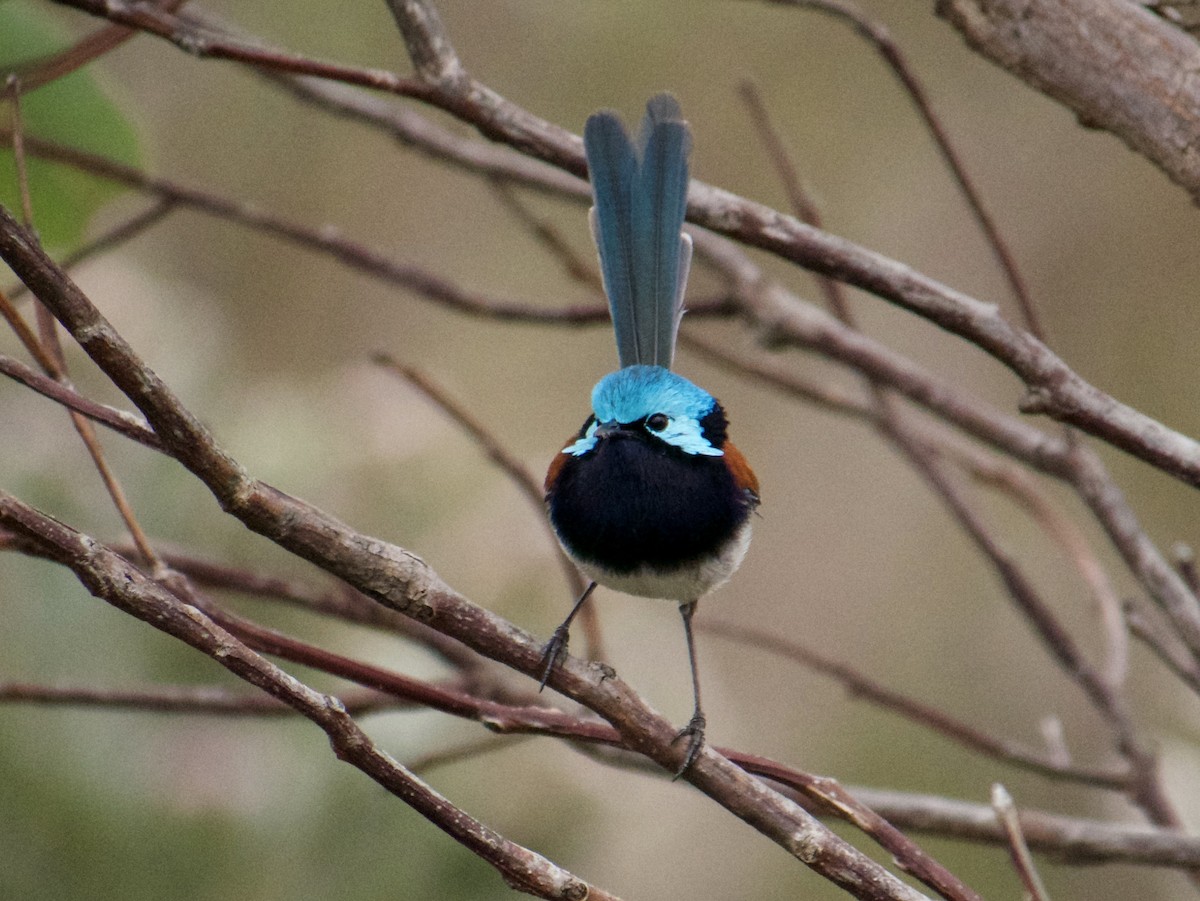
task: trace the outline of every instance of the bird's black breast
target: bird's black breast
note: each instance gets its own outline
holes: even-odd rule
[[[550,519],[561,541],[573,556],[617,572],[630,572],[644,565],[666,570],[685,565],[716,552],[734,535],[753,509],[753,497],[736,484],[723,456],[692,455],[641,433],[623,432],[602,439],[593,450],[579,457],[567,455],[546,495]]]

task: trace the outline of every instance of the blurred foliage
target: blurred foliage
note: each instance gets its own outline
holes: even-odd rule
[[[457,589],[526,628],[548,635],[568,602],[540,516],[427,401],[366,362],[378,348],[428,370],[537,472],[585,417],[589,387],[614,363],[606,327],[557,330],[462,317],[264,235],[185,211],[74,274],[119,330],[253,474],[420,555]],[[489,869],[364,777],[339,765],[309,724],[3,706],[0,721],[0,899],[479,899],[511,896]],[[738,82],[756,80],[831,229],[986,300],[1009,304],[993,262],[910,106],[872,50],[831,19],[756,3],[507,1],[447,0],[439,5],[469,71],[532,112],[577,131],[591,110],[612,106],[631,118],[653,91],[675,90],[696,132],[695,177],[782,208],[787,201],[738,99]],[[1104,760],[1078,693],[1043,653],[989,570],[913,472],[868,430],[738,379],[685,352],[679,368],[719,395],[763,484],[764,508],[746,565],[699,616],[736,619],[797,639],[990,730],[1036,745],[1040,718],[1057,714],[1080,759]],[[160,40],[140,36],[96,65],[24,98],[29,131],[131,162],[139,156],[133,120],[156,173],[316,227],[327,225],[385,254],[498,296],[551,305],[595,300],[504,212],[481,181],[358,125],[308,108],[237,65],[191,58]],[[1200,431],[1191,375],[1200,320],[1195,208],[1164,178],[1110,137],[1081,130],[1070,115],[974,57],[925,4],[862,3],[883,19],[911,59],[1022,262],[1058,352],[1094,383],[1188,433]],[[686,786],[604,766],[544,739],[428,774],[430,783],[490,825],[625,898],[846,898]],[[962,753],[796,667],[701,634],[701,656],[711,737],[842,779],[986,801],[991,781],[1003,778],[1020,804],[1128,821],[1127,806]],[[0,557],[0,679],[121,686],[198,681],[237,686],[218,666],[94,600],[51,565]],[[27,391],[0,384],[0,432],[0,485],[104,540],[121,541],[121,527],[63,416]],[[103,443],[154,540],[324,586],[326,578],[228,520],[178,465],[106,435]],[[324,0],[213,1],[204,8],[280,47],[405,72],[404,51],[383,3],[337,5]],[[601,591],[599,601],[611,663],[657,707],[678,720],[691,702],[677,613],[668,607]],[[975,350],[876,300],[853,296],[864,329],[1002,408],[1013,410],[1020,386]],[[1091,653],[1096,646],[1095,617],[1073,571],[1019,510],[988,497],[988,516]],[[33,171],[37,228],[58,249],[74,244],[113,190],[91,178],[37,163]],[[61,49],[98,23],[42,1],[0,0],[0,64]],[[396,640],[239,600],[252,615],[319,643],[421,676],[440,674],[435,663]],[[1119,479],[1158,541],[1200,539],[1193,493],[1112,453]],[[1179,898],[1183,879],[1129,868],[1046,867],[1055,901]],[[1138,703],[1147,728],[1195,751],[1195,710],[1141,653],[1134,656]],[[477,737],[482,730],[437,715],[372,717],[368,731],[400,761]],[[1002,851],[940,841],[928,846],[990,898],[1020,892]],[[530,195],[524,199],[590,260],[583,206]],[[75,380],[98,399],[122,401],[74,352]],[[801,294],[816,295],[806,274],[769,259],[765,267]],[[748,347],[741,322],[684,324]],[[13,203],[11,156],[0,155],[0,199]],[[797,370],[828,379],[832,368],[791,352]],[[121,197],[96,217],[113,222],[132,202]],[[447,115],[422,109],[431,120],[467,132]],[[0,351],[19,353],[10,334],[0,334]]]
[[[97,153],[129,165],[140,161],[136,129],[125,111],[112,101],[91,72],[84,68],[21,96],[21,118],[27,134]],[[125,189],[77,170],[28,157],[27,173],[38,233],[49,249],[60,252],[70,250],[81,241],[93,214]],[[52,10],[45,4],[27,0],[0,0],[0,79],[37,58],[67,49],[66,31],[57,26]],[[6,145],[0,148],[0,202],[13,211],[21,211],[13,151]],[[8,101],[0,105],[0,126],[12,128],[12,105]]]

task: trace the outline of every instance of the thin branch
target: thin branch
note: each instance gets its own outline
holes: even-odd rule
[[[40,394],[70,409],[78,412],[149,448],[163,452],[163,447],[158,438],[141,417],[85,398],[72,388],[39,373],[22,363],[0,353],[0,373],[30,388]]]
[[[1010,369],[1027,386],[1023,411],[1042,413],[1091,433],[1191,485],[1200,487],[1200,444],[1107,395],[1080,377],[1043,343],[1007,322],[993,305],[980,302],[902,264],[758,204],[700,182],[693,182],[689,194],[689,218],[694,222],[823,274],[859,287],[929,321],[975,345]],[[442,108],[476,127],[482,134],[579,175],[585,168],[580,139],[520,108],[457,69],[440,62],[436,79],[407,80],[391,74],[325,64],[255,47],[216,31],[192,28],[178,17],[133,9],[130,3],[111,0],[58,0],[64,4],[172,39],[201,55],[220,55],[269,69],[330,78],[412,96]],[[453,52],[435,11],[416,0],[390,3],[415,60]]]
[[[488,458],[504,472],[533,508],[538,522],[542,525],[553,548],[572,596],[579,597],[586,586],[580,572],[563,551],[545,515],[545,503],[543,487],[526,466],[509,453],[488,428],[421,370],[402,364],[384,353],[377,353],[373,359],[376,363],[401,377],[436,405],[469,435],[480,447]],[[594,605],[588,603],[581,612],[587,641],[588,657],[593,660],[604,660],[604,654],[601,633]]]
[[[180,685],[133,689],[108,689],[91,686],[57,686],[18,682],[0,683],[0,703],[63,706],[104,709],[113,708],[141,712],[247,717],[295,716],[295,710],[284,702],[260,692],[240,693],[209,686]],[[388,694],[372,690],[341,692],[338,697],[348,713],[356,715],[403,708],[406,702]]]
[[[509,300],[467,289],[424,268],[397,261],[343,236],[337,228],[329,225],[312,227],[274,215],[256,206],[162,178],[153,177],[133,167],[97,155],[26,136],[26,146],[31,155],[58,162],[148,194],[161,200],[232,222],[326,256],[351,269],[408,290],[459,313],[503,321],[589,326],[609,322],[607,307],[601,303],[550,307]],[[691,316],[728,315],[733,311],[726,297],[693,302],[688,309]],[[12,134],[0,127],[0,139]]]
[[[60,262],[65,271],[70,271],[83,262],[93,257],[106,253],[126,243],[162,221],[177,208],[175,202],[168,198],[157,199],[150,207],[118,223],[93,239],[83,244],[65,256]],[[29,291],[23,284],[18,283],[9,294],[10,298],[15,301],[19,299]]]
[[[419,391],[462,428],[480,448],[489,460],[505,473],[538,515],[538,521],[544,524],[554,547],[558,550],[558,544],[544,516],[545,505],[544,492],[540,482],[526,466],[507,451],[496,436],[475,416],[421,370],[401,363],[386,353],[378,351],[373,358],[375,363],[403,379]],[[572,590],[577,596],[585,586],[575,566],[560,551],[560,561],[565,563],[564,573]]]
[[[141,411],[177,459],[208,487],[225,511],[284,548],[342,578],[382,604],[417,617],[484,654],[531,676],[540,669],[541,642],[457,594],[414,554],[355,532],[321,511],[249,476],[138,356],[66,274],[43,254],[6,210],[0,207],[0,255],[61,321],[83,349]],[[830,880],[868,901],[923,897],[836,836],[791,801],[773,791],[706,746],[683,778]],[[684,750],[675,742],[676,728],[649,708],[622,680],[568,656],[550,677],[552,687],[600,714],[617,728],[626,744],[671,771],[677,770]]]
[[[1138,824],[1126,824],[1067,816],[1048,811],[1023,808],[1018,815],[1029,846],[1038,853],[1074,866],[1116,863],[1190,870],[1200,865],[1200,838],[1179,831]],[[892,824],[907,831],[1003,847],[1007,840],[990,804],[974,803],[941,796],[862,786],[847,786],[844,790]],[[825,778],[797,772],[768,758],[727,750],[727,755],[746,769],[772,781],[818,815],[843,817],[835,798],[825,799],[820,795]],[[581,743],[575,747],[590,758],[637,772],[654,773],[653,765],[643,758],[612,751],[604,745]]]
[[[1040,754],[1008,738],[992,736],[931,706],[873,680],[853,667],[831,659],[797,643],[762,630],[722,621],[697,623],[697,628],[747,647],[777,655],[833,679],[842,684],[853,697],[865,700],[982,755],[1053,778],[1069,780],[1117,791],[1126,791],[1129,786],[1128,771],[1081,767],[1061,760],[1055,755]]]
[[[4,95],[11,109],[12,125],[12,146],[16,179],[22,219],[27,228],[33,229],[33,210],[28,178],[24,140],[25,131],[23,123],[21,98],[22,88],[22,81],[15,73],[8,73],[5,78]]]
[[[351,763],[495,868],[509,885],[536,896],[551,899],[612,899],[611,895],[586,883],[542,856],[508,840],[451,803],[375,746],[337,699],[311,689],[264,659],[199,612],[91,539],[42,514],[8,494],[0,493],[0,521],[42,545],[48,555],[73,571],[88,590],[119,609],[196,648],[234,674],[285,703],[320,727],[327,735],[338,758]]]
[[[1069,864],[1120,863],[1190,869],[1200,867],[1200,840],[1178,831],[1153,827],[1102,822],[1024,808],[1017,814],[1026,843],[1032,850]],[[966,802],[937,796],[853,786],[848,789],[861,801],[900,827],[908,830],[1000,845],[1006,844],[1006,838],[990,804]]]
[[[261,598],[289,603],[301,609],[360,625],[381,629],[407,638],[425,647],[469,680],[476,678],[485,660],[462,644],[440,633],[421,622],[375,603],[348,585],[340,584],[328,589],[315,589],[305,583],[201,558],[194,555],[168,549],[162,552],[163,559],[174,570],[203,586],[234,591]],[[132,549],[117,547],[117,553],[128,554]]]
[[[1102,626],[1106,646],[1101,678],[1115,690],[1120,690],[1128,676],[1129,636],[1122,603],[1108,575],[1094,551],[1076,524],[1051,503],[1024,471],[975,450],[963,448],[952,451],[972,476],[982,483],[999,489],[1021,506],[1059,547],[1080,575],[1091,595]],[[961,456],[964,450],[970,455],[965,458]]]
[[[925,89],[885,25],[844,0],[766,0],[771,3],[814,10],[846,22],[876,50],[891,70],[916,109],[982,232],[1011,290],[1029,332],[1045,343],[1045,332],[1027,284],[1021,275],[1016,260],[950,139],[947,131],[934,111]]]
[[[418,99],[428,99],[431,92],[421,80],[401,77],[385,70],[361,68],[308,58],[240,38],[226,31],[214,29],[197,18],[170,12],[166,7],[133,0],[53,0],[58,4],[71,7],[129,28],[165,39],[192,56],[233,61],[273,71],[326,78]]]
[[[743,763],[751,771],[783,783],[816,804],[822,811],[832,813],[869,835],[893,856],[899,866],[949,901],[983,901],[978,894],[928,855],[910,839],[878,813],[863,803],[833,779],[780,769],[766,758],[744,758]]]
[[[1011,796],[1001,783],[995,783],[992,787],[992,803],[997,819],[1004,831],[1011,859],[1031,901],[1049,901],[1049,897],[1035,866],[1024,836],[1016,809]]]
[[[527,741],[531,736],[499,736],[489,736],[448,748],[433,751],[406,763],[407,768],[412,772],[420,775],[441,767],[455,764],[467,760],[475,760],[484,755],[510,748],[515,744]]]
[[[130,504],[121,484],[103,452],[98,436],[92,423],[80,413],[68,409],[68,415],[88,454],[114,506],[141,553],[156,569],[161,566]],[[14,75],[9,75],[6,86],[11,104],[13,121],[12,144],[24,224],[36,241],[33,220],[33,209],[27,174],[23,121],[21,113],[21,89],[19,79]],[[39,335],[38,343],[46,354],[34,356],[44,364],[50,361],[52,365],[44,370],[47,375],[69,388],[71,387],[67,362],[59,339],[57,323],[41,303],[37,303],[34,308]]]
[[[520,224],[560,262],[564,271],[572,280],[589,288],[602,295],[604,286],[598,269],[593,261],[585,260],[575,252],[563,235],[546,221],[538,217],[524,204],[508,181],[493,175],[489,180],[494,192],[514,218]]]
[[[352,86],[315,78],[289,75],[258,69],[257,74],[303,103],[338,117],[362,124],[397,141],[401,146],[418,152],[433,160],[493,179],[555,196],[568,197],[583,201],[590,199],[590,188],[579,177],[541,160],[522,154],[503,144],[480,140],[442,126],[415,110],[396,105],[390,98],[382,97]]]
[[[340,234],[337,228],[329,226],[311,227],[277,217],[253,205],[149,175],[137,169],[97,155],[28,137],[26,142],[30,152],[42,158],[66,164],[181,206],[236,223],[330,257],[347,267],[436,300],[443,305],[460,312],[502,320],[508,319],[585,324],[603,322],[609,315],[602,305],[550,309],[496,298],[477,292],[470,292],[425,269],[394,261]]]
[[[1195,552],[1191,546],[1181,542],[1176,542],[1171,549],[1171,554],[1180,575],[1184,580],[1190,590],[1196,593],[1200,592],[1200,570],[1197,569]]]
[[[139,32],[135,29],[118,25],[107,25],[90,33],[70,47],[52,55],[27,61],[13,68],[20,77],[22,92],[27,93],[69,74],[114,50]],[[187,0],[157,0],[156,6],[172,13],[182,7]]]

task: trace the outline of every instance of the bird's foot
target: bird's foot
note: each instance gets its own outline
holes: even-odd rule
[[[705,736],[706,718],[698,709],[687,725],[677,733],[672,743],[688,737],[688,750],[681,765],[674,775],[673,780],[679,779],[693,764],[705,742]]]
[[[541,661],[542,671],[539,683],[539,692],[544,689],[554,667],[566,656],[569,638],[569,631],[565,624],[556,629],[544,650]]]

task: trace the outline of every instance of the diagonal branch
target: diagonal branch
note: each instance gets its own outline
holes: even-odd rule
[[[1157,166],[1200,202],[1200,159],[1194,151],[1200,140],[1200,99],[1192,74],[1200,63],[1200,51],[1194,38],[1172,23],[1150,13],[1138,3],[1113,0],[938,0],[935,11],[957,29],[972,49],[1072,110],[1083,126],[1108,130]]]
[[[802,223],[798,219],[695,180],[689,190],[688,220],[819,273],[854,285],[923,318],[979,347],[1013,372],[1026,386],[1023,412],[1044,414],[1094,435],[1194,487],[1200,487],[1200,443],[1104,393],[1077,374],[1039,339],[1007,322],[994,305],[981,302],[888,257]],[[443,109],[475,127],[483,135],[581,176],[585,171],[581,139],[517,106],[448,62],[453,50],[435,11],[426,2],[393,0],[390,5],[423,76],[434,65],[438,74],[433,80],[404,79],[391,73],[315,61],[248,43],[219,30],[125,0],[55,0],[74,8],[163,37],[195,54],[230,59],[270,71],[327,78],[415,98]]]
[[[217,445],[210,433],[140,358],[80,290],[7,211],[0,206],[0,255],[69,331],[82,348],[144,415],[173,455],[209,488],[223,508],[247,527],[348,582],[382,604],[422,620],[489,657],[532,676],[538,669],[543,645],[532,636],[463,598],[413,553],[356,532],[320,510],[255,479]],[[828,830],[807,812],[707,747],[684,776],[688,781],[809,866],[863,900],[918,899],[924,897]],[[627,746],[676,771],[684,750],[675,741],[675,728],[609,671],[568,659],[551,677],[551,686],[600,714],[617,728]]]
[[[31,508],[10,495],[0,492],[0,521],[38,543],[49,556],[70,569],[94,595],[205,653],[232,673],[295,709],[326,732],[337,757],[355,766],[494,867],[511,886],[530,894],[549,899],[611,899],[615,896],[587,884],[540,855],[510,841],[461,810],[376,747],[336,698],[314,691],[251,650],[195,608],[184,602],[96,541]]]

